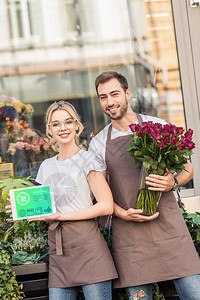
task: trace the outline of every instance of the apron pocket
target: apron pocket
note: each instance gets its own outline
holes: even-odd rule
[[[189,234],[188,230],[180,210],[178,206],[172,209],[166,206],[163,206],[159,211],[160,213],[157,219],[149,223],[152,236],[152,240],[155,241],[164,240],[182,236],[187,235]]]

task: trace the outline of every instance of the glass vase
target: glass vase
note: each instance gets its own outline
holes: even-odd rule
[[[156,213],[156,210],[160,200],[162,193],[161,191],[152,191],[148,189],[149,186],[144,182],[146,182],[146,178],[150,173],[151,172],[143,168],[141,170],[140,184],[140,188],[139,186],[137,197],[135,205],[135,209],[142,209],[143,211],[143,213],[142,214],[146,216],[150,216]]]

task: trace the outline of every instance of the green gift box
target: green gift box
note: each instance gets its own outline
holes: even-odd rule
[[[51,186],[44,186],[40,185],[40,186],[24,188],[10,190],[10,196],[12,209],[13,219],[14,220],[26,219],[26,218],[43,216],[52,214],[56,212],[54,196],[53,191]]]

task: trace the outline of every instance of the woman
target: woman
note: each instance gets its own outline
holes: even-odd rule
[[[78,147],[78,137],[84,128],[74,107],[69,103],[62,101],[53,103],[48,109],[46,116],[46,133],[56,146],[59,154],[46,160],[40,166],[36,179],[37,182],[44,185],[52,185],[54,191],[57,213],[49,216],[29,219],[30,221],[35,220],[42,220],[51,221],[48,237],[49,249],[49,292],[50,300],[58,300],[77,299],[78,293],[78,287],[81,286],[86,300],[101,300],[105,299],[112,300],[112,295],[111,280],[118,277],[111,257],[110,252],[94,218],[100,216],[112,214],[113,210],[113,201],[111,192],[103,175],[100,167],[96,160],[94,155],[89,152],[82,150]],[[91,191],[96,199],[96,204],[93,205],[92,200]]]

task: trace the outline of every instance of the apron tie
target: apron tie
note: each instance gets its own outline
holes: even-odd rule
[[[51,223],[49,226],[49,230],[56,230],[55,232],[56,248],[56,255],[63,255],[62,240],[62,233],[60,223],[60,221],[58,221]]]

